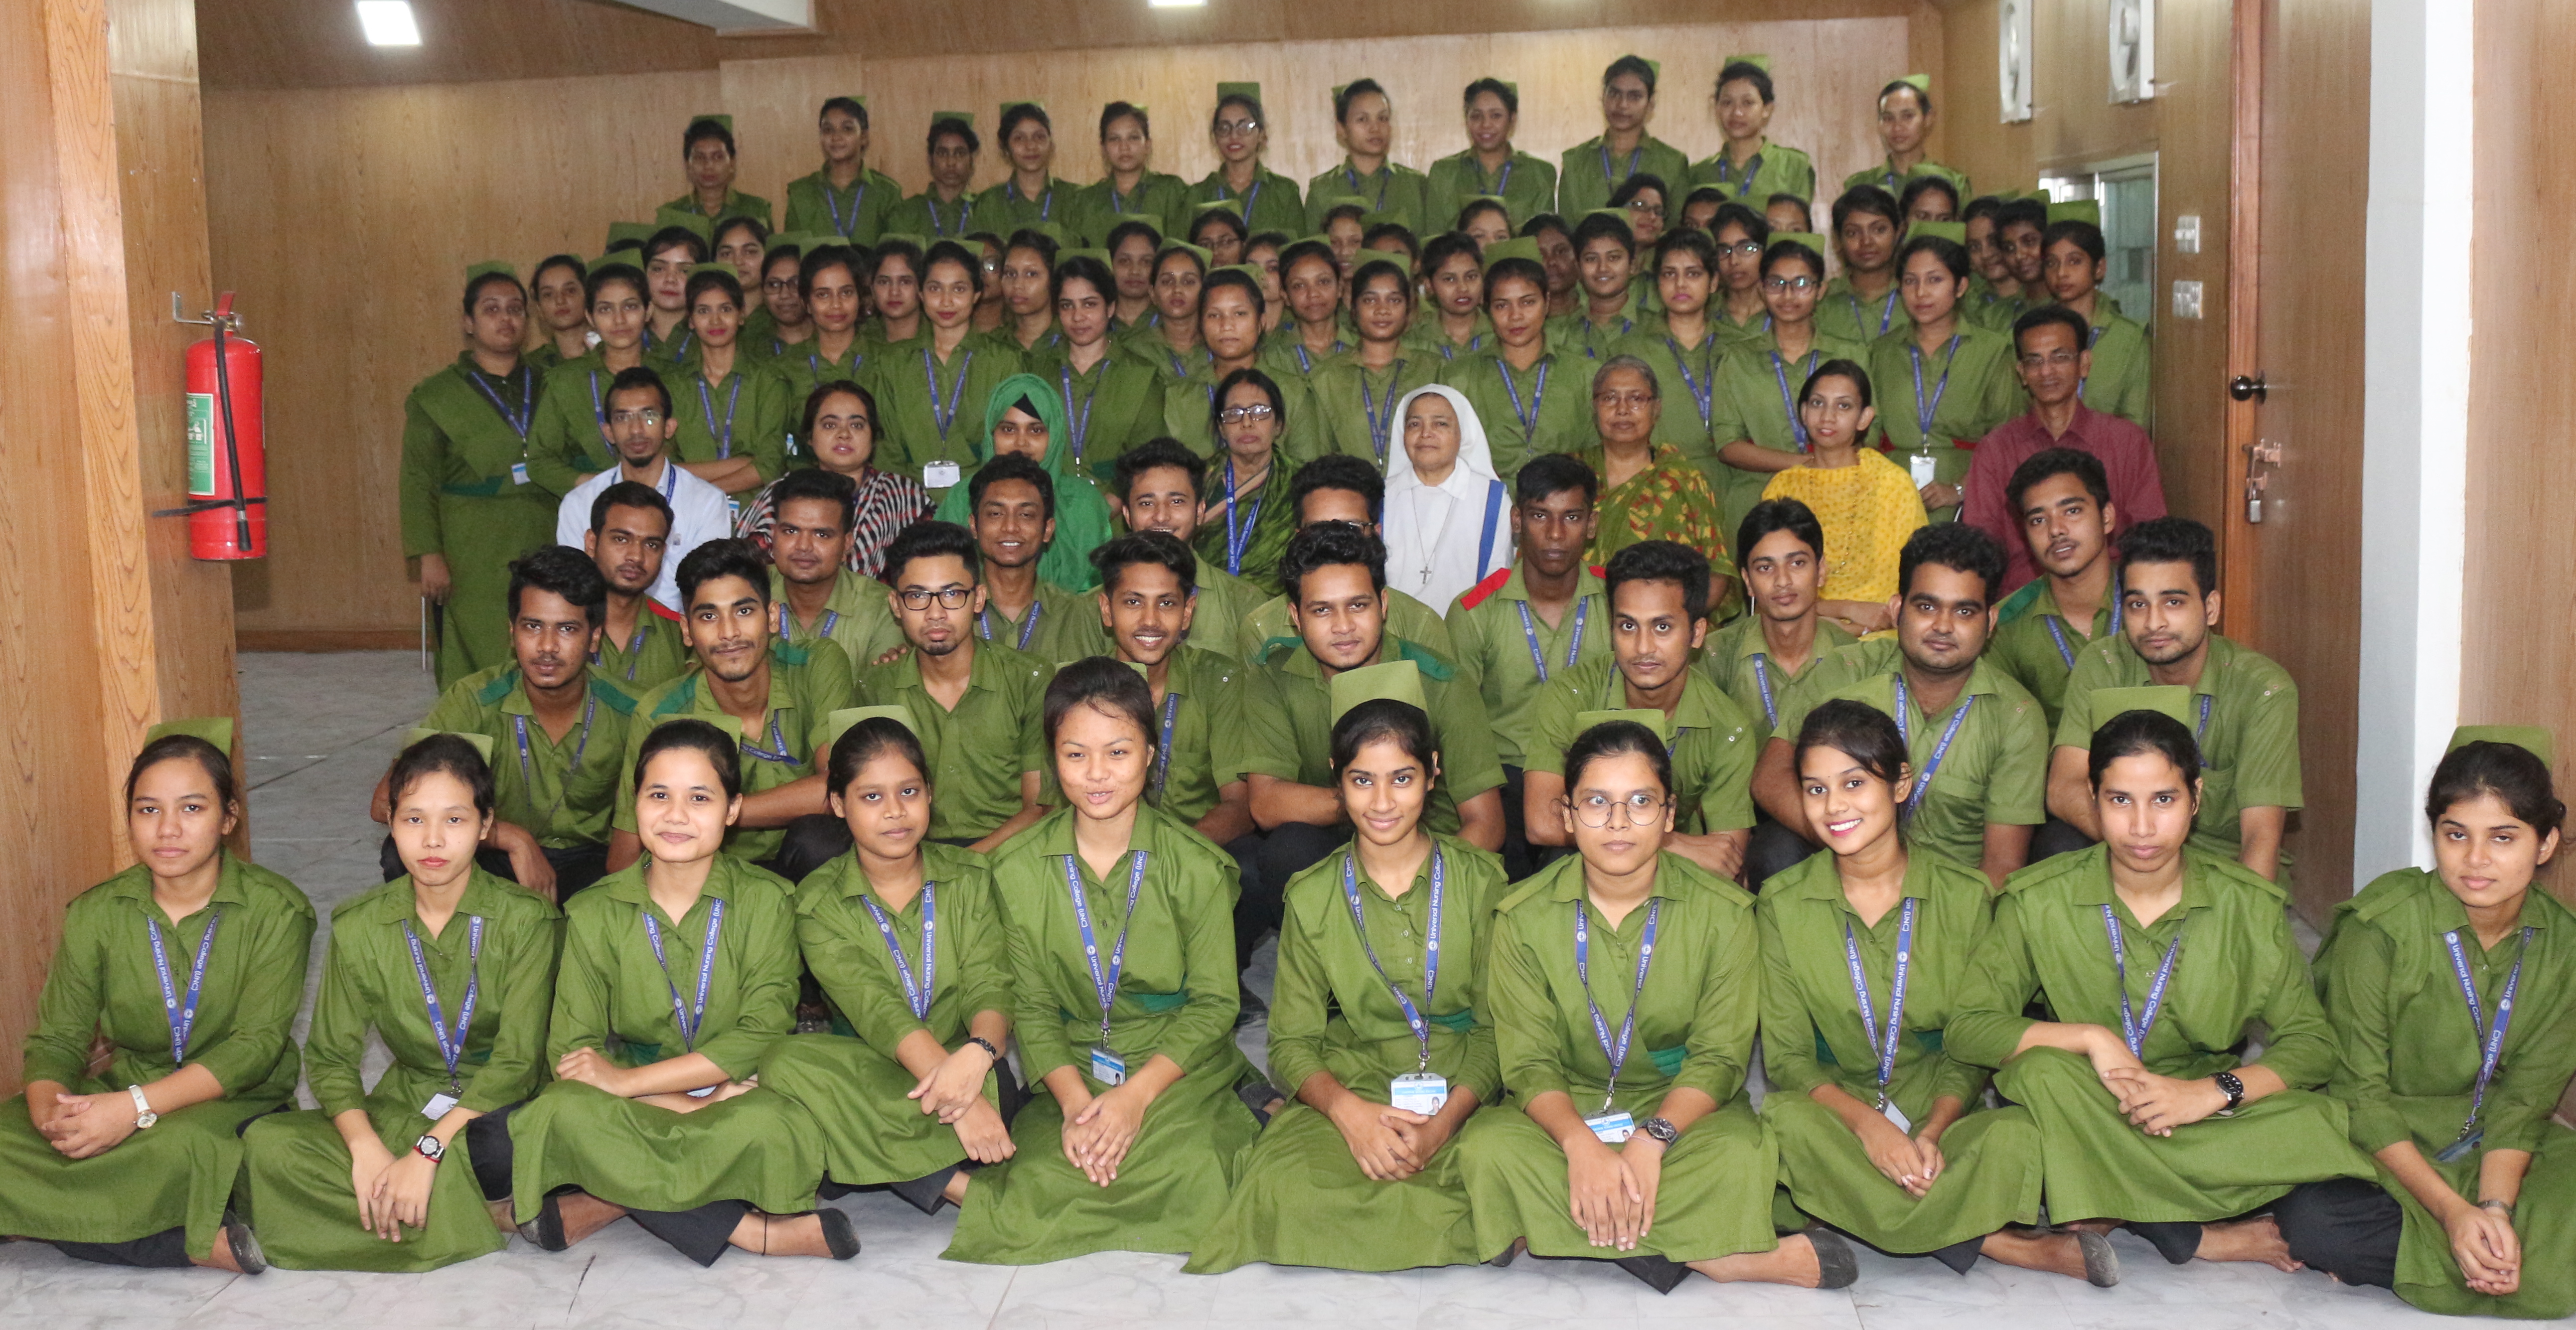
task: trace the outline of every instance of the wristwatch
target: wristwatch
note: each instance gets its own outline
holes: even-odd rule
[[[129,1085],[128,1089],[137,1113],[135,1123],[136,1129],[149,1129],[157,1123],[159,1116],[151,1107],[143,1089],[138,1085]]]
[[[1645,1135],[1663,1145],[1669,1147],[1677,1139],[1678,1129],[1666,1119],[1658,1116],[1647,1119],[1640,1125],[1639,1130]]]
[[[2213,1078],[2216,1085],[2227,1097],[2226,1107],[2218,1112],[2220,1116],[2232,1115],[2244,1102],[2244,1087],[2240,1078],[2231,1072],[2222,1071],[2215,1074]]]
[[[418,1154],[434,1163],[442,1162],[446,1147],[434,1134],[424,1134],[415,1142],[415,1149]]]

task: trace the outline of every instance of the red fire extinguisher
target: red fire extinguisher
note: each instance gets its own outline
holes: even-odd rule
[[[223,292],[208,318],[179,320],[212,325],[212,336],[187,348],[185,368],[188,506],[190,555],[200,560],[238,560],[264,557],[267,552],[262,364],[260,347],[237,334],[240,320],[232,311],[234,292]]]

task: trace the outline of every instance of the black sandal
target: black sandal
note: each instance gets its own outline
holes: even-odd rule
[[[1615,1264],[1652,1288],[1659,1294],[1667,1295],[1682,1283],[1690,1272],[1689,1267],[1658,1254],[1644,1254],[1616,1259]]]
[[[927,1216],[935,1216],[947,1201],[945,1193],[949,1180],[958,1172],[958,1168],[952,1165],[935,1173],[911,1180],[887,1184],[887,1189],[895,1195]]]
[[[1821,1226],[1814,1226],[1802,1231],[1809,1239],[1817,1257],[1820,1269],[1819,1289],[1828,1290],[1847,1288],[1857,1281],[1859,1270],[1856,1254],[1841,1235]]]
[[[263,1250],[251,1228],[228,1208],[222,1215],[221,1230],[226,1238],[231,1256],[243,1274],[254,1276],[264,1273],[268,1269]]]
[[[861,1251],[861,1242],[847,1213],[839,1209],[827,1207],[815,1212],[819,1217],[823,1237],[832,1260],[847,1261],[856,1257]]]
[[[550,1252],[566,1251],[570,1245],[566,1237],[558,1194],[549,1194],[543,1199],[538,1217],[518,1225],[517,1231],[521,1237],[542,1250]]]

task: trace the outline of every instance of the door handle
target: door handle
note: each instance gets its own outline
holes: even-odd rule
[[[2228,391],[2233,399],[2240,402],[2251,400],[2261,402],[2267,399],[2268,386],[2264,376],[2259,373],[2251,376],[2238,375],[2229,382]]]

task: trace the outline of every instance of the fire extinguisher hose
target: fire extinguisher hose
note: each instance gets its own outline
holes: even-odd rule
[[[246,553],[250,551],[252,544],[248,514],[248,502],[243,492],[239,437],[235,427],[227,348],[227,321],[219,315],[214,330],[217,390],[227,443],[226,452],[232,493],[231,505],[235,511],[238,549]]]

